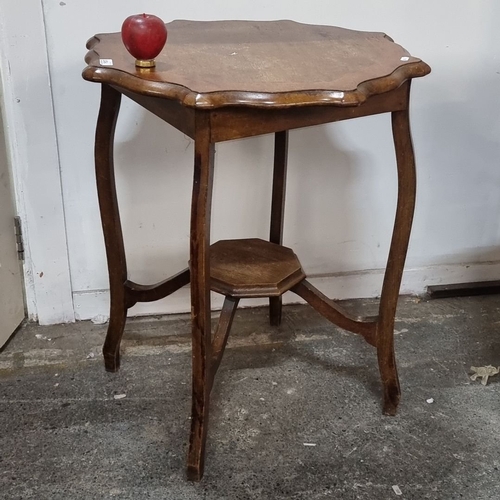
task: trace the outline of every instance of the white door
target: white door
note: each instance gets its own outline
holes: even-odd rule
[[[14,220],[14,208],[5,138],[2,114],[0,114],[0,347],[5,343],[24,318],[25,314],[21,268],[17,250]]]

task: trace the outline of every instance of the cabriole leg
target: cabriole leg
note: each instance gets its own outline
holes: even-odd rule
[[[110,288],[110,319],[103,350],[106,370],[113,372],[119,370],[120,360],[120,344],[125,324],[127,311],[125,283],[127,278],[127,269],[119,211],[116,192],[113,155],[115,128],[121,101],[121,94],[110,86],[103,84],[102,88],[100,108],[96,131],[95,148],[95,162],[97,187],[100,211],[106,250]]]
[[[389,255],[382,290],[377,328],[377,351],[379,367],[383,385],[384,395],[384,414],[395,415],[400,398],[400,388],[396,365],[394,350],[394,324],[398,297],[409,240],[414,212],[416,189],[416,177],[414,156],[411,138],[408,109],[392,113],[392,126],[396,153],[398,176],[398,198],[395,222]]]

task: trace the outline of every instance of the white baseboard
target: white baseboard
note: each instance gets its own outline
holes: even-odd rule
[[[410,269],[405,270],[400,294],[409,295],[421,295],[425,293],[427,286],[433,285],[480,281],[499,279],[500,275],[500,261],[483,263],[442,265]],[[314,276],[307,279],[328,296],[335,299],[372,298],[380,295],[384,270],[377,269],[364,271],[341,273],[324,276]],[[159,315],[181,313],[186,313],[190,311],[190,305],[189,286],[186,286],[165,299],[149,303],[140,303],[130,309],[128,316]],[[75,312],[76,320],[88,320],[100,315],[109,316],[109,290],[98,290],[94,291],[74,292],[73,297]],[[241,301],[240,307],[253,307],[266,304],[268,299],[247,299]],[[284,303],[303,303],[302,299],[289,291],[284,296]],[[214,293],[212,297],[212,308],[216,310],[222,307],[223,297]]]

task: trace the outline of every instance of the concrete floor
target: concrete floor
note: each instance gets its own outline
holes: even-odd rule
[[[25,326],[0,354],[0,498],[11,499],[233,499],[468,499],[473,500],[500,499],[500,376],[491,378],[487,387],[469,379],[470,365],[500,365],[500,298],[493,296],[428,302],[402,298],[398,312],[396,343],[403,396],[397,418],[381,415],[381,393],[374,349],[358,337],[335,328],[306,306],[287,306],[280,329],[269,328],[265,309],[241,310],[236,317],[232,336],[213,391],[205,478],[198,485],[185,481],[185,464],[189,426],[190,392],[190,347],[188,318],[181,316],[130,320],[124,337],[122,367],[118,374],[105,373],[100,355],[105,328],[88,322],[52,327]],[[374,302],[349,302],[348,307],[374,311]]]

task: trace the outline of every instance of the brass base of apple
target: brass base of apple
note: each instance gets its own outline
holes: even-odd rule
[[[155,67],[155,61],[154,59],[150,59],[148,60],[136,60],[135,63],[136,66],[142,68],[150,68]]]

